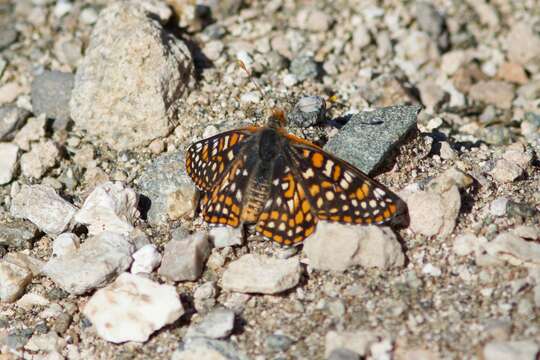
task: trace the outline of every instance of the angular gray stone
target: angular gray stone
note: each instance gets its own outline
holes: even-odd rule
[[[10,222],[0,223],[0,246],[11,247],[17,249],[23,249],[30,248],[32,242],[37,235],[38,230],[36,226],[29,222],[22,220],[17,220]]]
[[[46,114],[47,118],[55,119],[54,123],[56,128],[63,128],[70,118],[70,110],[69,103],[74,82],[74,74],[57,71],[45,71],[37,76],[32,83],[31,88],[31,93],[32,107],[34,115]]]
[[[393,148],[401,142],[411,130],[416,129],[417,116],[420,106],[394,106],[378,109],[373,111],[354,114],[338,134],[331,138],[324,147],[325,150],[349,162],[367,174],[371,172],[381,165]]]
[[[116,275],[128,269],[131,264],[132,260],[131,256],[134,251],[134,247],[127,237],[115,233],[103,232],[97,236],[88,238],[80,247],[77,251],[68,253],[61,257],[54,257],[50,259],[42,269],[43,274],[49,277],[60,287],[69,293],[79,295],[87,292],[93,289],[104,286],[116,277]]]
[[[141,171],[142,175],[137,181],[141,194],[149,200],[149,208],[146,215],[149,223],[157,225],[164,224],[168,221],[168,209],[172,198],[178,202],[180,198],[174,195],[179,193],[186,194],[193,193],[195,188],[185,170],[184,163],[184,154],[181,150],[176,152],[164,154],[156,158]],[[184,205],[189,208],[189,213],[193,213],[193,206],[191,198],[188,203],[186,199]]]
[[[321,122],[325,119],[326,111],[326,104],[324,99],[319,96],[304,96],[298,100],[298,101],[291,112],[287,114],[287,118],[288,122],[299,127],[309,127]]]
[[[12,105],[8,104],[0,107],[0,141],[8,141],[13,140],[16,131],[20,129],[24,124],[26,120],[31,114],[28,110]]]
[[[117,150],[124,150],[147,144],[154,139],[166,135],[171,131],[178,109],[178,99],[183,95],[192,79],[193,65],[190,53],[187,47],[181,40],[170,34],[162,27],[158,20],[140,4],[127,2],[114,2],[99,13],[99,18],[93,30],[85,56],[77,69],[74,87],[70,104],[71,116],[76,125]]]
[[[172,240],[168,243],[165,246],[162,262],[158,272],[162,276],[174,281],[193,281],[199,278],[203,270],[206,261],[210,253],[210,246],[207,233],[196,233],[181,240]]]
[[[289,289],[297,285],[300,279],[301,269],[298,257],[295,257],[283,260],[256,254],[247,254],[236,260],[231,262],[223,274],[222,281],[222,287],[226,290],[247,293],[275,294]]]
[[[224,308],[214,310],[206,315],[200,322],[191,326],[186,333],[186,337],[203,337],[215,339],[225,338],[230,335],[234,327],[234,320],[235,316],[233,311]]]
[[[27,219],[33,223],[41,230],[51,235],[57,235],[63,232],[68,226],[76,211],[74,206],[60,197],[53,188],[45,185],[33,185],[31,186],[23,185],[20,191],[13,198],[10,210],[13,217]]]

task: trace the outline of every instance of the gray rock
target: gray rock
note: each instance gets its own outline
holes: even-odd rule
[[[182,348],[174,352],[170,360],[189,360],[198,359],[233,360],[248,360],[249,358],[244,354],[238,351],[234,345],[228,342],[204,338],[193,338],[187,340]]]
[[[324,149],[349,162],[365,173],[369,173],[376,169],[388,156],[392,149],[402,141],[410,131],[416,128],[416,119],[420,106],[393,106],[369,112],[354,114],[345,126],[340,130],[338,134],[329,140]]]
[[[23,293],[26,287],[32,281],[32,273],[28,268],[3,260],[0,263],[0,302],[12,302],[17,300]]]
[[[15,19],[11,19],[8,24],[6,24],[0,27],[0,50],[2,50],[6,48],[17,40],[18,34],[18,33],[14,26],[15,22]]]
[[[15,350],[22,349],[28,342],[32,335],[32,330],[28,328],[23,329],[17,329],[10,332],[7,336],[2,339],[0,339],[0,343],[5,345],[9,348]]]
[[[265,340],[264,345],[267,350],[271,352],[275,352],[286,351],[295,341],[288,336],[280,334],[270,334]]]
[[[51,235],[57,235],[63,232],[68,226],[76,211],[74,206],[60,197],[53,188],[43,185],[33,185],[31,186],[23,185],[20,191],[13,198],[10,210],[13,217],[28,219],[33,223],[41,230]]]
[[[104,286],[117,276],[116,275],[128,269],[131,264],[132,260],[131,256],[134,251],[134,247],[127,237],[115,233],[103,232],[97,236],[88,238],[80,247],[77,251],[69,253],[61,257],[53,257],[47,262],[42,270],[43,274],[49,277],[60,287],[64,290],[70,293],[79,295],[87,292],[93,289]]]
[[[421,30],[428,34],[437,41],[439,48],[443,49],[447,49],[450,44],[449,41],[449,36],[446,30],[445,20],[444,18],[431,3],[422,1],[416,4],[416,19]]]
[[[137,180],[140,190],[140,194],[149,199],[149,209],[146,215],[149,223],[157,225],[164,224],[168,221],[168,210],[171,200],[179,201],[178,197],[174,195],[179,193],[187,195],[194,194],[195,188],[185,170],[184,163],[184,153],[180,151],[177,152],[164,154],[155,159],[143,169],[141,177]],[[193,205],[191,201],[184,201],[184,205],[187,207],[186,212],[193,213]]]
[[[358,360],[360,359],[360,355],[351,350],[350,350],[346,348],[337,348],[333,350],[327,358],[327,360]]]
[[[474,100],[493,105],[499,108],[508,109],[512,106],[512,101],[515,95],[514,87],[509,83],[503,81],[493,80],[486,81],[480,81],[472,86],[469,92],[469,96]]]
[[[230,263],[223,274],[222,281],[222,287],[226,290],[247,293],[275,294],[289,289],[297,285],[300,279],[301,271],[298,257],[291,258],[283,260],[255,254],[246,254],[237,260]]]
[[[28,110],[20,108],[14,105],[5,105],[0,107],[0,141],[8,141],[13,140],[16,131],[20,129],[24,124],[30,115],[30,113]]]
[[[8,184],[12,180],[16,170],[17,166],[17,162],[19,154],[19,148],[16,144],[10,143],[0,143],[0,185]]]
[[[57,71],[45,71],[34,79],[31,86],[31,96],[33,112],[35,115],[46,114],[47,118],[55,119],[54,123],[54,127],[58,129],[65,127],[70,119],[70,112],[69,103],[74,83],[74,74]]]
[[[300,81],[303,81],[309,79],[316,79],[319,75],[319,66],[311,56],[303,55],[299,55],[292,60],[289,67],[290,72]]]
[[[225,338],[230,335],[234,327],[234,321],[235,315],[233,311],[226,309],[216,309],[206,315],[201,322],[191,326],[186,333],[186,337],[203,337],[215,339]]]
[[[7,223],[0,223],[0,246],[4,246],[13,248],[18,249],[25,249],[30,248],[33,241],[36,238],[38,230],[36,226],[35,226],[29,222],[21,220],[17,220]]]
[[[405,259],[400,245],[391,229],[385,227],[350,225],[326,222],[318,222],[317,231],[304,242],[304,251],[308,257],[310,266],[316,269],[343,271],[354,265],[360,265],[367,268],[374,267],[385,269],[403,266]]]
[[[532,340],[523,340],[521,341],[493,341],[485,345],[482,356],[486,360],[532,360],[537,359],[537,355],[540,349],[540,346]]]
[[[183,95],[192,79],[193,65],[189,50],[183,42],[165,31],[158,20],[141,5],[122,2],[116,2],[102,10],[93,31],[86,53],[77,70],[70,106],[72,118],[78,126],[117,150],[129,149],[146,144],[156,138],[164,136],[170,132],[178,110],[177,99]]]
[[[167,278],[173,281],[193,281],[199,278],[203,270],[206,261],[211,251],[207,233],[196,233],[181,240],[173,240],[166,244],[161,265],[158,271],[159,275]]]
[[[214,247],[219,248],[230,246],[238,245],[242,245],[244,240],[243,232],[242,231],[242,227],[233,228],[228,226],[216,226],[209,229],[209,235],[212,240]]]
[[[291,112],[287,114],[287,120],[293,125],[304,128],[312,126],[320,122],[324,121],[326,113],[326,104],[324,98],[317,96],[304,96],[298,101]]]

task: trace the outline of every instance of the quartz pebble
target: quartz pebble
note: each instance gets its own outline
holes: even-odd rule
[[[96,328],[98,335],[109,342],[120,343],[128,341],[145,342],[153,332],[178,319],[185,312],[175,288],[169,285],[162,285],[140,276],[127,273],[122,273],[115,282],[104,288],[97,291],[90,299],[82,311],[90,320]]]
[[[151,273],[154,269],[158,267],[161,262],[162,257],[156,248],[153,244],[149,244],[142,247],[135,252],[132,256],[134,260],[131,269],[131,274],[144,273]]]
[[[219,248],[230,246],[238,245],[242,245],[244,240],[244,236],[241,227],[234,228],[227,226],[216,226],[209,229],[209,235],[212,240],[214,247]]]
[[[377,226],[359,226],[325,222],[318,223],[316,232],[304,241],[304,251],[308,258],[310,266],[315,269],[343,271],[355,265],[360,265],[367,268],[374,267],[384,269],[403,266],[405,258],[400,245],[391,229]]]
[[[63,233],[56,237],[53,243],[53,256],[61,257],[66,255],[66,254],[75,252],[80,246],[80,240],[76,234],[70,233]]]
[[[326,334],[325,343],[325,356],[329,357],[333,350],[341,348],[347,349],[363,357],[367,355],[372,344],[377,343],[380,339],[378,334],[368,331],[359,330],[355,331],[350,331],[344,332],[330,331]]]
[[[276,294],[291,288],[297,285],[300,279],[301,270],[298,257],[295,257],[283,260],[254,254],[247,254],[229,264],[222,277],[222,286],[225,290],[248,293]]]

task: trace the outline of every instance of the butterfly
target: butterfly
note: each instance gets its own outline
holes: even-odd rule
[[[237,228],[242,224],[255,224],[256,232],[282,245],[297,245],[313,233],[319,220],[352,224],[384,224],[404,211],[404,204],[398,197],[384,186],[366,175],[349,163],[330,154],[308,141],[288,133],[284,129],[285,115],[282,110],[274,109],[265,127],[252,126],[228,131],[194,143],[187,149],[185,163],[186,171],[202,194],[200,209],[204,220],[211,224],[221,224]]]

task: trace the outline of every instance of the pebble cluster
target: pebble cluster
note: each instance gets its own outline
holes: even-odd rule
[[[444,358],[535,359],[540,355],[540,180],[540,14],[536,0],[376,1],[304,1],[72,0],[19,0],[0,3],[0,359],[61,359],[117,358],[188,359],[440,359]],[[279,248],[248,230],[209,227],[193,214],[195,189],[184,169],[184,149],[193,141],[246,125],[262,125],[272,106],[285,108],[290,132],[307,139],[336,154],[395,191],[408,205],[408,220],[399,227],[356,226],[322,222],[300,248]],[[251,77],[236,64],[239,59]]]

